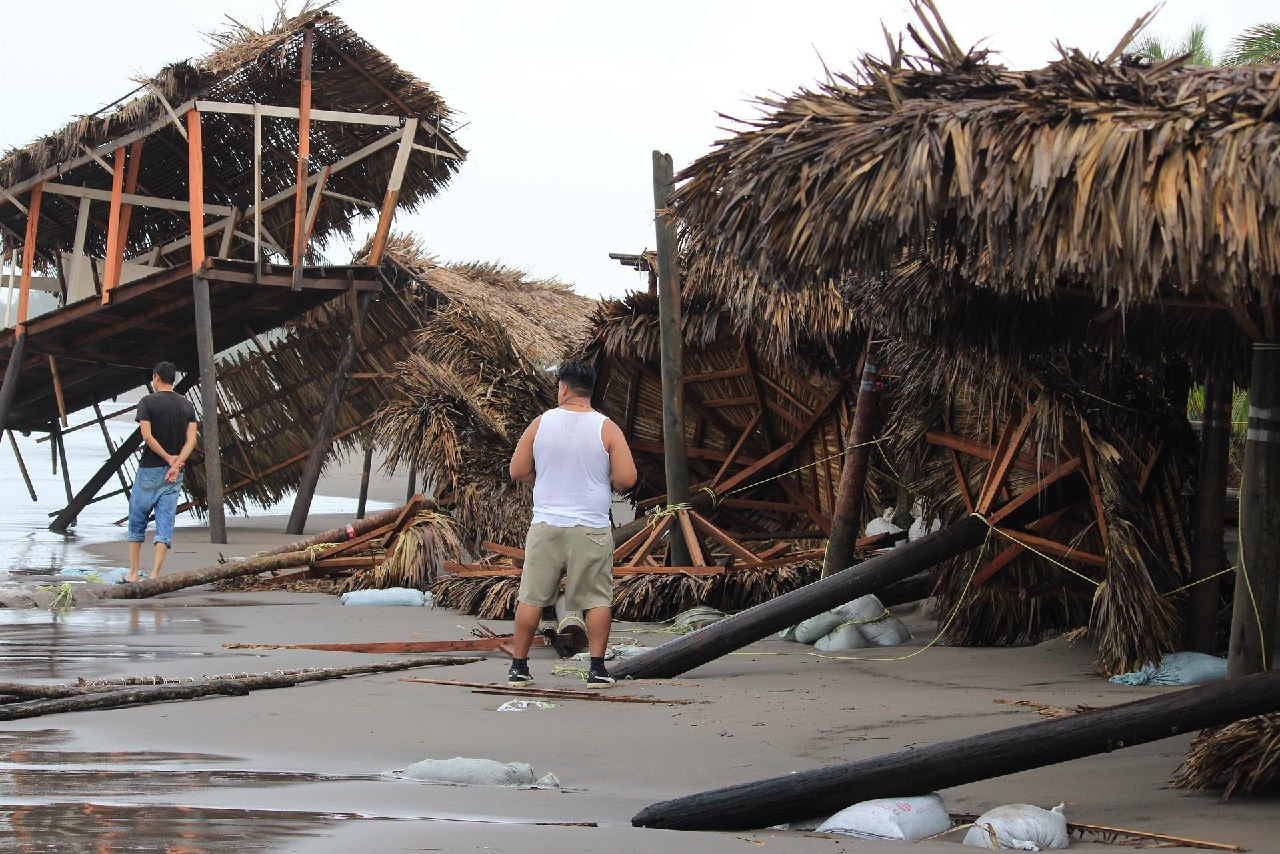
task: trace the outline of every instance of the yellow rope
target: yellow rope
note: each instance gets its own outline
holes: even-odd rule
[[[1261,669],[1264,673],[1270,669],[1267,659],[1268,649],[1260,612],[1246,564],[1244,546],[1245,536],[1241,529],[1238,541],[1238,554],[1240,562],[1240,573],[1243,577],[1250,602],[1258,629],[1261,660]],[[1242,471],[1241,483],[1238,498],[1237,514],[1242,524],[1245,518],[1243,504],[1243,499],[1246,491],[1244,479],[1247,475],[1247,471]],[[1254,344],[1255,348],[1260,345]]]
[[[1168,597],[1189,589],[1198,585],[1217,578],[1223,575],[1234,572],[1234,567],[1228,567],[1228,568],[1201,579],[1189,583],[1161,595],[1164,597]]]
[[[880,437],[866,442],[848,446],[842,451],[780,473],[773,476],[738,487],[725,493],[721,498],[758,487],[764,484],[824,463],[844,456],[852,450],[873,445],[879,445],[886,437]]]
[[[1102,587],[1101,583],[1069,567],[1055,559],[1034,548],[1030,545],[1018,539],[1013,535],[1000,530],[993,525],[981,514],[974,511],[971,515],[981,520],[988,525],[989,530],[1001,535],[1030,552],[1087,582],[1097,587]]]
[[[905,656],[887,657],[837,656],[816,652],[808,652],[812,656],[835,660],[881,662],[890,662],[905,661],[923,653],[938,643],[942,638],[958,614],[964,602],[971,584],[983,561],[994,527],[988,524],[988,532],[979,550],[969,577],[951,612],[933,639],[919,649]]]
[[[647,524],[650,527],[656,527],[664,518],[676,515],[679,511],[692,509],[692,504],[687,503],[680,503],[670,504],[660,507],[656,507],[646,514]]]

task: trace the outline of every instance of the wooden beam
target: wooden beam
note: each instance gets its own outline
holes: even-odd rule
[[[15,327],[15,337],[25,337],[30,286],[35,255],[43,185],[38,183],[32,188],[26,227],[22,257],[22,266],[17,315]]]
[[[134,193],[123,192],[123,186],[119,197],[121,204],[127,204],[138,207],[151,208],[179,212],[189,212],[190,202]],[[49,194],[101,201],[113,201],[115,192],[54,182],[50,182],[45,185],[45,189]],[[221,205],[206,205],[205,212],[214,215],[228,216],[236,213],[234,208]]]
[[[137,191],[142,149],[145,140],[137,140],[130,146],[128,165],[123,191],[117,242],[111,249],[116,259],[115,278],[112,287],[118,285],[121,277],[124,257],[128,242],[133,205],[122,200],[124,195],[134,195]]]
[[[976,511],[984,515],[989,511],[1005,481],[1007,475],[1019,453],[1020,448],[1033,419],[1036,407],[1030,404],[1019,421],[1015,422],[1011,419],[1007,422],[994,451],[993,459],[976,503]]]
[[[1035,535],[1007,528],[996,527],[996,531],[1016,543],[1052,556],[1076,561],[1096,567],[1105,567],[1105,560],[1103,556],[1087,552]]]
[[[763,411],[757,411],[745,427],[728,454],[724,458],[723,462],[711,481],[714,486],[726,473],[730,465],[737,461],[740,454],[748,439],[755,430],[763,417]]]
[[[676,512],[682,534],[692,561],[692,565],[696,567],[702,567],[706,566],[701,547],[689,517],[690,511],[682,509]]]
[[[761,564],[760,558],[739,544],[727,533],[717,527],[695,511],[688,511],[689,517],[694,527],[700,530],[721,544],[733,555],[748,565]]]
[[[199,112],[193,109],[187,112],[188,142],[189,212],[191,243],[191,266],[193,274],[198,273],[205,260],[204,231],[204,178],[201,121]]]
[[[403,179],[412,149],[413,138],[417,127],[417,119],[409,119],[404,126],[400,140],[400,145],[391,172],[386,193],[373,239],[368,263],[372,266],[376,266],[381,262]]]
[[[101,301],[104,305],[109,302],[111,290],[116,287],[121,260],[117,256],[115,250],[119,242],[120,214],[121,212],[126,149],[122,146],[115,151],[108,223],[108,233],[106,241],[106,266],[103,279]]]
[[[974,506],[973,499],[970,493],[965,475],[960,463],[958,454],[954,448],[948,448],[954,473],[959,491],[967,512],[971,514],[974,512]]]
[[[300,278],[306,252],[304,219],[305,215],[310,155],[311,94],[312,90],[311,71],[315,26],[310,24],[305,28],[300,60],[300,102],[298,124],[297,178],[294,211],[294,238],[291,259],[294,269],[293,290],[301,290]]]
[[[993,446],[941,431],[931,431],[926,433],[925,439],[930,443],[983,459],[990,461],[995,457],[995,450]],[[1032,455],[1023,452],[1013,460],[1013,467],[1020,470],[1035,472],[1041,470],[1041,463]]]
[[[50,353],[47,357],[59,414],[62,427],[69,427],[65,400],[56,362],[56,358]]]
[[[1000,571],[1017,557],[1026,552],[1025,546],[1014,543],[1008,543],[993,559],[985,564],[974,576],[972,582],[973,586],[980,586]],[[1063,508],[1029,525],[1026,530],[1037,534],[1046,533],[1069,512],[1070,508]]]
[[[988,520],[992,525],[996,525],[1005,518],[1022,506],[1033,500],[1038,496],[1050,485],[1074,472],[1081,467],[1082,463],[1080,457],[1073,457],[1029,487],[1023,490],[1015,497],[989,516]]]
[[[205,101],[195,101],[195,108],[205,113],[218,113],[231,115],[260,116],[283,119],[300,120],[302,113],[302,107],[288,107],[257,103],[252,104],[244,103]],[[403,119],[399,116],[382,115],[317,109],[311,109],[309,113],[311,122],[325,122],[386,127],[401,127]]]

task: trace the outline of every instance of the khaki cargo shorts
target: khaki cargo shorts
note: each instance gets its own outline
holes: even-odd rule
[[[558,599],[561,576],[565,578],[566,607],[570,610],[586,611],[598,607],[611,607],[613,598],[612,555],[613,550],[612,533],[609,528],[594,528],[582,526],[558,527],[535,522],[530,528],[525,541],[525,556],[518,596],[518,602],[535,607],[544,607],[552,604]]]

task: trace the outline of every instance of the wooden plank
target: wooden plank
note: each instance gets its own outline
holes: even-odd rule
[[[52,354],[48,354],[47,358],[61,423],[63,427],[69,427],[65,400],[57,366],[56,359]]]
[[[1026,551],[1025,547],[1014,543],[1009,543],[990,561],[985,564],[974,576],[972,582],[973,586],[980,586],[1000,571],[1012,561]],[[1048,531],[1069,512],[1070,508],[1063,508],[1029,525],[1027,529],[1035,534],[1044,533]]]
[[[673,521],[673,515],[667,515],[651,527],[645,540],[626,565],[636,567],[648,553],[660,535],[669,528]]]
[[[1035,405],[1030,405],[1019,421],[1008,420],[996,446],[992,461],[976,504],[976,511],[982,514],[988,513],[1007,477],[1033,419],[1035,412]]]
[[[383,549],[389,549],[402,532],[414,522],[418,514],[426,504],[425,496],[421,493],[415,493],[405,505],[402,511],[385,536],[382,543]]]
[[[381,262],[403,179],[412,149],[413,140],[417,126],[417,119],[408,119],[405,124],[401,136],[400,145],[389,177],[388,186],[372,241],[369,260],[370,266],[376,266]]]
[[[689,511],[689,516],[694,526],[718,542],[737,558],[749,565],[761,564],[759,557],[738,543],[728,534],[717,527],[695,511]]]
[[[343,557],[323,558],[313,561],[312,567],[319,571],[334,571],[338,570],[371,567],[379,565],[385,560],[385,556],[353,556],[349,557]]]
[[[677,510],[677,517],[681,531],[688,549],[693,566],[698,567],[706,567],[706,562],[703,557],[702,550],[689,517],[689,510]]]
[[[1105,560],[1103,556],[1076,549],[1039,536],[1020,531],[996,527],[996,531],[1014,542],[1055,557],[1072,560],[1098,567],[1105,567]]]
[[[324,558],[337,557],[351,554],[356,551],[365,549],[375,540],[385,537],[394,528],[394,523],[389,523],[373,529],[356,537],[340,543],[321,553]],[[380,542],[377,547],[383,547]]]
[[[757,411],[742,431],[731,450],[725,457],[716,473],[711,480],[712,485],[718,482],[726,473],[728,469],[739,457],[747,441],[760,423],[763,416],[763,411]]]
[[[188,135],[189,211],[191,246],[191,268],[193,273],[198,273],[205,260],[204,229],[204,179],[201,123],[199,111],[192,110],[187,113]]]
[[[616,548],[613,553],[613,561],[616,563],[640,546],[650,534],[648,528],[642,528]]]
[[[525,554],[524,549],[511,547],[489,541],[485,541],[482,545],[482,548],[495,554],[516,559],[523,561]]]
[[[305,216],[310,156],[311,97],[312,91],[311,69],[314,38],[314,26],[309,24],[305,28],[300,60],[300,92],[298,126],[297,178],[293,220],[294,236],[292,251],[290,257],[294,266],[294,278],[292,287],[295,291],[300,289],[301,267],[304,263],[306,247],[304,240],[305,230]]]
[[[121,146],[115,150],[112,178],[112,188],[109,196],[110,207],[106,245],[106,266],[103,278],[101,302],[106,305],[110,299],[110,292],[118,283],[121,260],[115,252],[119,239],[120,217],[125,167],[125,148]]]
[[[202,112],[250,116],[259,115],[273,118],[299,120],[302,111],[300,107],[288,107],[265,104],[254,104],[213,101],[196,101],[194,107]],[[386,127],[401,127],[402,117],[398,116],[360,113],[320,109],[310,109],[309,113],[311,122],[327,122]]]
[[[994,448],[990,445],[967,439],[950,433],[938,431],[931,431],[926,433],[925,438],[929,443],[948,448],[986,460],[992,460],[995,454]],[[1032,454],[1021,453],[1014,460],[1014,467],[1020,470],[1036,472],[1040,470],[1040,463]]]
[[[43,184],[37,183],[32,189],[23,246],[22,263],[17,316],[15,326],[15,337],[25,336],[30,286],[34,260],[36,253],[36,244],[43,188]]]
[[[685,374],[685,383],[697,383],[743,376],[748,376],[750,372],[749,368],[745,366],[741,366],[735,368],[694,373]]]
[[[1081,457],[1073,457],[1029,487],[1025,489],[995,512],[991,514],[988,521],[994,526],[1024,505],[1033,500],[1052,484],[1074,472],[1082,466]]]
[[[141,156],[144,140],[137,140],[130,148],[119,219],[119,224],[116,243],[108,248],[115,258],[115,278],[111,285],[113,288],[118,286],[121,276],[125,252],[128,242],[133,206],[123,200],[123,196],[136,194],[138,187],[138,178],[141,162]]]
[[[967,512],[971,514],[974,512],[974,506],[973,499],[970,493],[965,475],[961,466],[958,454],[954,448],[948,448],[949,453],[957,485],[959,491]]]
[[[180,212],[188,212],[191,206],[187,201],[167,199],[161,197],[124,192],[122,183],[119,199],[121,203],[139,207]],[[50,182],[45,185],[46,192],[56,195],[101,201],[113,201],[113,192],[89,187],[82,187],[54,182]],[[212,215],[228,216],[236,213],[234,208],[221,205],[207,205],[205,211]]]
[[[751,395],[746,396],[702,399],[702,404],[707,407],[716,408],[751,405],[756,402],[756,398]]]

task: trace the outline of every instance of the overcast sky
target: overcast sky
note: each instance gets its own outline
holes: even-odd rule
[[[363,37],[440,92],[462,125],[456,137],[472,153],[451,185],[412,215],[396,218],[396,230],[413,230],[442,261],[494,261],[571,284],[581,294],[614,296],[643,284],[635,273],[608,259],[608,252],[637,252],[653,245],[651,150],[671,152],[678,170],[709,150],[729,125],[719,114],[750,118],[754,96],[795,91],[823,75],[823,65],[843,71],[864,51],[884,55],[881,22],[897,34],[910,18],[906,0],[655,0],[631,3],[578,0],[485,0],[481,2],[343,0],[331,8]],[[133,88],[132,78],[152,75],[169,62],[210,52],[202,33],[224,28],[226,15],[254,25],[275,14],[273,0],[93,0],[3,0],[5,43],[0,73],[0,150],[21,146],[111,102]],[[1105,55],[1154,0],[1083,0],[1049,4],[1020,0],[936,0],[955,37],[964,46],[982,41],[1010,68],[1036,68],[1055,58],[1054,42]],[[1147,32],[1176,42],[1199,20],[1207,24],[1210,47],[1218,56],[1244,28],[1278,17],[1274,0],[1168,0]],[[348,262],[349,249],[330,248],[331,261]]]

